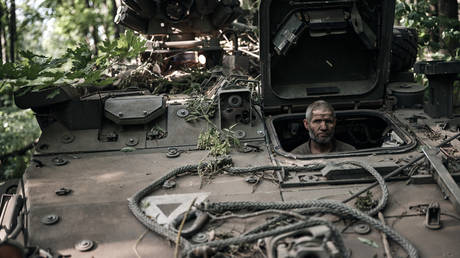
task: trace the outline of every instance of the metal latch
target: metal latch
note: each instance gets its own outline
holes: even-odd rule
[[[441,227],[441,222],[440,218],[441,212],[440,206],[438,202],[433,202],[431,203],[430,203],[426,210],[426,215],[425,226],[430,229],[440,229]]]
[[[187,219],[186,217],[186,222],[193,220],[193,224],[189,227],[188,228],[181,231],[181,235],[185,237],[188,237],[193,235],[199,231],[206,223],[209,219],[209,215],[205,212],[200,211],[200,210],[195,209],[188,213]],[[179,229],[179,227],[183,219],[184,219],[185,213],[182,213],[171,221],[170,226],[173,231],[177,233]]]
[[[450,201],[453,205],[456,211],[460,214],[460,188],[452,177],[449,172],[443,164],[441,159],[436,155],[437,151],[425,146],[422,150],[425,155],[433,168],[433,177],[439,186],[442,192]]]

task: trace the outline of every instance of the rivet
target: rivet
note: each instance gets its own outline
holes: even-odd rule
[[[82,240],[75,244],[75,249],[79,250],[77,251],[85,252],[91,250],[94,246],[94,242],[92,240],[84,239],[86,240]]]
[[[52,225],[58,222],[59,220],[59,216],[54,214],[49,214],[42,217],[41,222],[43,224],[48,225]]]

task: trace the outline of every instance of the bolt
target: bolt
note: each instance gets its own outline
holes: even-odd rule
[[[119,112],[118,115],[119,117],[123,117],[123,113],[121,112]]]
[[[41,223],[47,225],[52,225],[58,222],[59,220],[59,216],[58,216],[54,214],[49,214],[45,216],[41,219]]]
[[[145,117],[148,113],[148,112],[144,110],[143,113]]]
[[[83,252],[90,251],[95,245],[93,241],[91,240],[82,240],[75,244],[75,248],[80,251]]]
[[[131,138],[130,137],[129,142],[133,143],[131,142],[134,142],[134,140],[135,139]]]
[[[169,148],[167,154],[165,155],[169,158],[175,158],[179,156],[180,155],[180,151],[178,149],[174,148]]]

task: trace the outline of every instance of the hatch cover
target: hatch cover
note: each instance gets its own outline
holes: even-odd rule
[[[123,125],[144,124],[148,123],[160,116],[165,112],[165,99],[161,96],[145,95],[143,96],[129,96],[109,98],[105,103],[104,110],[105,108],[105,116],[117,124]]]

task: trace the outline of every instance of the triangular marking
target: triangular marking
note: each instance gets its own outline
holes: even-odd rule
[[[164,215],[168,216],[176,209],[182,204],[180,203],[172,203],[170,204],[157,204],[158,208],[162,211]]]
[[[173,194],[169,195],[149,196],[145,197],[141,202],[141,208],[146,215],[156,220],[156,222],[162,225],[168,224],[176,217],[180,214],[188,210],[189,207],[195,197],[196,199],[195,204],[198,204],[206,200],[210,193],[190,193],[186,194]],[[172,211],[173,205],[178,206]]]

